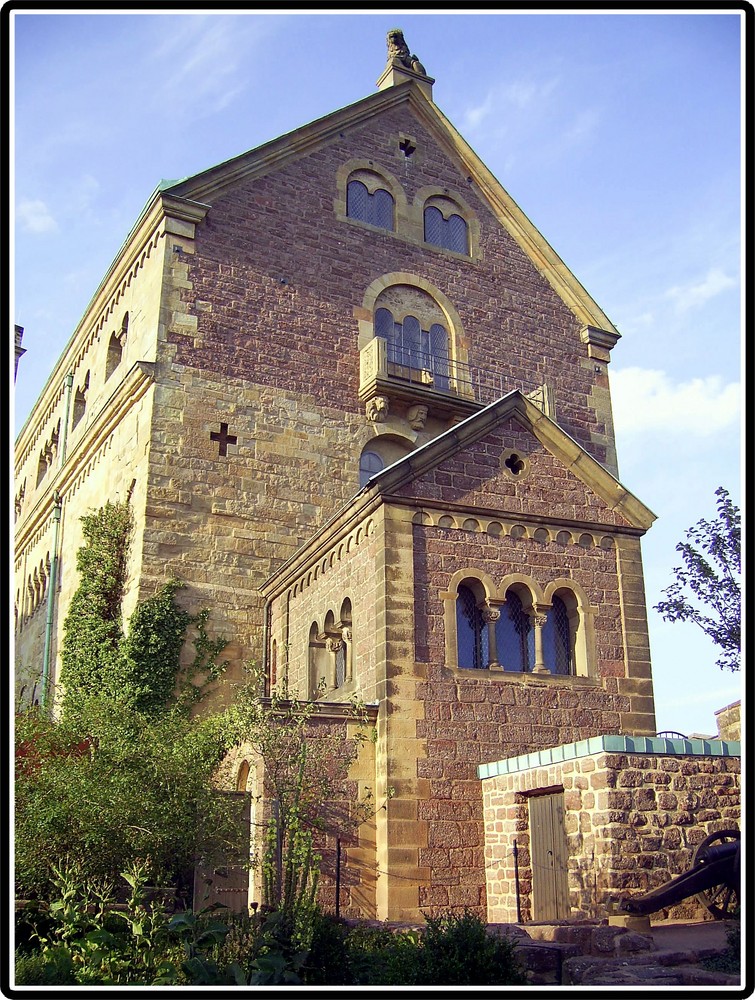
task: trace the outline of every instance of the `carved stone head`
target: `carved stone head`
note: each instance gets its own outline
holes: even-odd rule
[[[415,430],[420,430],[424,428],[428,413],[428,407],[423,404],[415,404],[407,409],[407,419],[410,426]]]
[[[388,64],[397,63],[410,69],[412,61],[409,49],[404,39],[403,33],[401,29],[391,29],[387,35],[388,57]]]

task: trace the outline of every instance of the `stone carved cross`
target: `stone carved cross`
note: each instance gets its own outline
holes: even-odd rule
[[[220,432],[210,432],[210,440],[217,441],[219,445],[219,456],[227,456],[227,444],[235,445],[237,442],[237,436],[228,434],[228,423],[220,422]]]

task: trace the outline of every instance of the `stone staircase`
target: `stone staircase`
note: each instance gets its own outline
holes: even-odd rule
[[[706,970],[700,963],[704,959],[721,954],[726,948],[724,933],[711,933],[711,928],[703,928],[703,932],[691,933],[679,948],[680,935],[669,937],[670,948],[666,946],[663,935],[653,933],[647,918],[624,918],[616,925],[604,921],[562,922],[552,924],[490,925],[489,929],[513,939],[520,962],[527,969],[530,985],[641,986],[738,986],[741,977]]]

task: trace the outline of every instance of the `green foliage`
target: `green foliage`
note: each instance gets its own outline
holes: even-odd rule
[[[347,940],[349,936],[349,929],[345,921],[325,913],[317,907],[312,916],[311,927],[312,933],[309,951],[303,969],[303,980],[308,985],[348,985],[354,982],[353,974],[349,964],[349,957],[347,949]]]
[[[222,904],[213,904],[197,914],[189,910],[173,916],[168,925],[169,934],[181,941],[184,955],[180,968],[180,975],[174,964],[165,963],[154,983],[160,985],[172,985],[183,980],[192,985],[245,985],[245,978],[242,968],[235,962],[225,965],[219,963],[213,955],[224,942],[229,932],[229,926],[212,915],[219,909],[223,909]]]
[[[346,943],[347,953],[347,968],[351,983],[367,985],[416,985],[422,983],[421,935],[417,930],[394,931],[387,927],[357,927],[349,933]]]
[[[164,912],[158,907],[145,905],[144,880],[149,867],[143,863],[136,863],[122,876],[131,888],[123,910],[114,910],[114,885],[104,880],[87,880],[74,864],[54,871],[54,883],[59,895],[50,903],[49,914],[52,922],[47,934],[39,935],[39,954],[30,961],[17,963],[17,974],[32,982],[48,982],[51,974],[67,984],[106,985],[125,983],[151,984],[170,949]]]
[[[114,878],[137,858],[149,858],[154,881],[191,883],[191,873],[197,856],[204,851],[239,850],[243,828],[223,797],[217,795],[214,785],[216,769],[228,749],[222,728],[213,717],[196,722],[177,709],[154,719],[104,697],[84,702],[57,725],[38,715],[22,717],[17,727],[17,742],[34,750],[20,758],[16,784],[16,876],[18,897],[48,897],[56,864],[74,863],[84,878]]]
[[[463,915],[448,915],[437,918],[428,918],[422,941],[421,981],[425,983],[456,985],[504,985],[525,984],[527,980],[514,955],[515,946],[510,940],[489,935],[485,924],[471,912],[466,911]]]
[[[470,912],[427,919],[424,930],[393,930],[388,927],[360,926],[349,928],[344,922],[318,912],[313,922],[312,944],[304,969],[304,981],[310,985],[525,985],[527,979],[516,958],[513,944],[507,939],[491,935],[482,921]]]
[[[681,554],[685,566],[673,568],[677,580],[663,591],[667,598],[654,606],[667,621],[693,621],[722,650],[716,662],[720,669],[740,670],[741,626],[741,533],[739,508],[731,501],[727,490],[721,487],[716,490],[718,519],[709,521],[702,519],[685,533],[689,541],[677,544],[676,548]]]
[[[184,584],[172,579],[156,595],[139,604],[129,620],[128,633],[121,645],[122,664],[119,672],[123,691],[127,691],[135,708],[147,714],[158,714],[173,699],[180,656],[187,628],[192,621],[191,615],[176,605],[175,594]]]
[[[127,502],[108,502],[103,508],[81,518],[85,544],[78,550],[76,564],[81,579],[71,602],[64,624],[61,678],[65,686],[65,706],[72,705],[88,695],[97,692],[115,691],[113,682],[119,673],[120,645],[123,636],[121,606],[125,586],[129,538],[132,528],[132,514]]]

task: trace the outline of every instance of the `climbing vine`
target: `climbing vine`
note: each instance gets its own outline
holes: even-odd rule
[[[126,581],[127,560],[132,524],[131,508],[127,502],[108,502],[100,510],[81,517],[84,543],[77,552],[76,567],[80,576],[79,585],[73,597],[64,622],[61,678],[65,686],[65,707],[71,707],[92,692],[108,692],[117,673],[123,636],[121,607]]]
[[[222,638],[212,640],[206,632],[207,608],[192,616],[177,603],[176,594],[185,584],[173,578],[161,587],[155,595],[139,603],[129,619],[127,633],[123,631],[121,605],[125,587],[128,549],[132,520],[129,504],[108,502],[103,508],[82,518],[85,543],[76,555],[80,581],[64,623],[63,660],[64,709],[78,708],[88,697],[105,695],[149,716],[157,716],[171,705],[185,710],[201,698],[208,685],[222,673],[226,665],[217,659],[227,642]],[[188,629],[195,628],[194,659],[183,669],[179,658]]]

